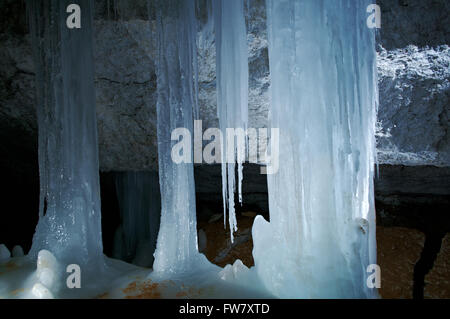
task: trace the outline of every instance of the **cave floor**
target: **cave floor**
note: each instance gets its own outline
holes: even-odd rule
[[[261,289],[256,290],[248,287],[251,280],[245,280],[246,284],[238,283],[232,280],[222,280],[222,268],[211,264],[194,272],[180,275],[160,275],[147,268],[142,268],[116,260],[105,257],[107,268],[103,275],[96,275],[83,278],[81,289],[69,289],[63,286],[69,274],[58,275],[56,282],[60,283],[52,287],[52,298],[114,299],[173,299],[177,298],[186,299],[205,299],[212,298],[216,299],[255,298],[273,298],[273,296]],[[40,283],[36,275],[36,261],[28,257],[19,257],[0,264],[0,299],[14,299],[18,298],[33,299],[38,297],[33,292],[33,287],[36,283]]]
[[[424,233],[412,228],[400,227],[388,227],[377,225],[377,259],[381,269],[381,288],[379,292],[382,298],[391,299],[409,299],[413,297],[413,275],[414,267],[420,256],[424,246],[425,237]],[[207,221],[198,221],[198,229],[204,231],[208,243],[203,251],[209,261],[223,267],[228,264],[232,264],[236,259],[241,259],[247,267],[252,267],[254,263],[252,255],[253,245],[251,235],[251,229],[256,212],[244,212],[238,218],[238,231],[235,235],[235,243],[231,245],[229,231],[223,227],[223,215],[214,217]],[[450,233],[447,233],[442,243],[441,249],[432,269],[425,278],[424,298],[450,298]]]
[[[223,215],[213,216],[209,221],[198,221],[199,232],[203,232],[206,242],[201,245],[201,251],[211,263],[211,267],[206,270],[179,277],[165,278],[154,274],[151,269],[142,268],[127,264],[121,261],[106,258],[108,265],[115,271],[107,278],[90,280],[96,285],[89,285],[80,292],[73,292],[54,296],[58,298],[88,298],[111,299],[122,298],[131,299],[184,298],[222,298],[226,299],[241,298],[271,298],[269,294],[256,291],[244,286],[222,280],[219,275],[223,267],[239,259],[248,267],[253,267],[251,229],[256,213],[246,212],[238,215],[238,231],[235,235],[234,244],[230,242],[229,230],[224,229]],[[425,236],[422,232],[410,228],[377,226],[378,263],[381,268],[381,287],[379,291],[382,298],[397,299],[407,299],[412,298],[414,267],[424,247]],[[31,298],[31,288],[35,281],[33,277],[36,269],[36,262],[26,257],[19,257],[0,264],[0,298]],[[443,240],[441,249],[432,269],[425,277],[424,298],[450,298],[450,233]]]

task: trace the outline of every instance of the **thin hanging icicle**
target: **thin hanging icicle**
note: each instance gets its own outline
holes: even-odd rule
[[[186,162],[175,163],[171,157],[172,148],[178,141],[171,141],[171,132],[177,128],[184,128],[188,136],[183,137],[191,139],[188,144],[192,146],[193,114],[196,108],[195,87],[193,83],[195,69],[193,65],[196,59],[196,33],[195,0],[156,0],[157,46],[158,50],[157,71],[157,121],[159,172],[162,210],[161,215],[161,222],[155,255],[154,270],[158,272],[176,273],[194,270],[200,255],[197,248],[196,212],[192,149],[184,149],[188,158]]]
[[[102,249],[99,172],[94,80],[93,37],[93,12],[92,1],[88,0],[71,1],[67,0],[28,0],[28,12],[33,43],[34,59],[37,70],[36,75],[39,146],[40,198],[40,216],[34,237],[30,255],[35,257],[42,248],[52,252],[58,260],[69,260],[80,265],[90,264],[89,270],[95,269],[94,263],[102,264],[103,253]],[[70,29],[66,25],[67,14],[65,9],[72,3],[78,4],[82,9],[81,28]]]
[[[247,144],[245,134],[248,124],[248,52],[243,0],[229,1],[213,0],[213,7],[216,42],[217,105],[220,128],[223,134],[227,133],[222,145],[222,189],[224,212],[224,224],[226,220],[226,211],[228,206],[231,239],[233,243],[233,232],[237,230],[237,223],[235,214],[234,195],[236,189],[235,172],[235,163],[238,163],[238,190],[239,202],[242,203],[243,164],[245,160]],[[227,132],[227,128],[235,129],[237,137]]]
[[[253,232],[255,268],[267,288],[278,297],[297,298],[352,298],[373,297],[377,295],[376,289],[369,288],[366,283],[368,265],[376,263],[374,192],[373,188],[377,94],[375,40],[374,31],[366,26],[366,9],[372,0],[266,0],[267,6],[271,84],[270,127],[280,129],[279,158],[280,166],[278,172],[268,175],[270,224],[260,216],[255,219]]]

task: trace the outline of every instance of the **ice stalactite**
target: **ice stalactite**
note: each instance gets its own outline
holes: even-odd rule
[[[37,107],[39,148],[40,200],[39,220],[34,237],[30,255],[36,257],[41,249],[47,249],[59,260],[82,265],[90,264],[89,271],[103,265],[98,153],[94,80],[92,0],[29,0],[28,5],[28,13],[33,42],[34,58],[36,69]],[[70,4],[78,4],[82,10],[81,28],[68,28],[65,21],[70,14],[65,11]]]
[[[156,247],[156,243],[160,222],[160,215],[161,211],[159,182],[157,173],[153,172],[125,172],[116,174],[116,186],[120,209],[121,221],[121,225],[123,233],[124,249],[122,259],[142,267],[152,267],[153,261],[153,254]]]
[[[223,140],[221,152],[222,166],[222,191],[224,211],[224,220],[226,216],[227,205],[228,207],[230,234],[233,243],[233,232],[237,230],[237,223],[235,213],[235,200],[234,196],[236,189],[236,162],[238,166],[238,178],[237,183],[239,202],[242,203],[242,190],[243,166],[246,156],[246,146],[245,133],[248,121],[248,55],[246,27],[244,13],[244,4],[242,0],[231,1],[213,0],[213,7],[216,44],[217,105],[220,130],[227,136]],[[226,134],[228,127],[237,131],[241,130],[242,134],[232,135]]]
[[[254,223],[253,234],[256,271],[270,292],[280,297],[330,298],[373,297],[377,295],[376,291],[367,287],[367,265],[376,263],[374,196],[373,182],[375,149],[374,136],[378,98],[375,62],[375,33],[366,26],[366,8],[373,1],[363,0],[306,0],[302,1],[282,0],[266,0],[267,7],[271,87],[270,126],[280,130],[280,165],[277,174],[268,175],[270,223],[258,216]]]
[[[192,140],[194,111],[196,107],[195,87],[196,34],[197,30],[195,12],[195,0],[156,0],[157,50],[157,122],[159,172],[161,195],[161,222],[155,255],[154,268],[155,272],[172,273],[179,273],[197,269],[198,261],[201,256],[198,252],[196,218],[195,188],[193,171]],[[176,164],[171,157],[172,147],[179,142],[171,139],[172,131],[178,128],[182,128],[183,132],[187,132],[184,138],[192,139],[186,144],[191,145],[182,151],[187,160]]]

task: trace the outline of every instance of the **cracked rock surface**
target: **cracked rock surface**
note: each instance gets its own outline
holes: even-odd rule
[[[424,164],[431,164],[443,166],[450,164],[450,50],[449,46],[445,45],[434,48],[420,48],[411,45],[403,49],[398,49],[387,51],[383,49],[379,52],[378,59],[379,88],[380,92],[380,109],[378,113],[379,128],[378,137],[378,149],[379,159],[382,163],[411,165]]]

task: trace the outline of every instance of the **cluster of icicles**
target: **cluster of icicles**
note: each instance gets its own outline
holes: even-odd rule
[[[302,298],[343,297],[375,297],[377,292],[366,286],[366,266],[376,263],[375,222],[373,197],[374,133],[377,98],[374,31],[366,27],[366,9],[371,0],[266,0],[271,87],[270,92],[269,127],[280,129],[279,169],[276,174],[267,175],[270,212],[270,223],[258,215],[254,221],[253,236],[255,266],[249,269],[239,261],[217,271],[219,278],[237,285],[267,292],[274,297]],[[92,35],[93,5],[91,0],[76,0],[83,10],[83,27],[77,30],[65,29],[65,7],[72,1],[60,0],[29,0],[29,13],[37,72],[39,136],[39,163],[41,182],[41,214],[29,256],[57,262],[41,251],[50,251],[60,265],[77,262],[94,274],[110,272],[102,253],[98,152],[95,106]],[[152,273],[167,277],[200,272],[213,266],[198,251],[193,163],[175,164],[171,158],[171,132],[180,126],[193,131],[193,120],[199,116],[197,96],[197,35],[196,0],[150,0],[151,16],[156,18],[157,127],[160,194],[161,198],[160,219],[133,216],[133,196],[127,193],[138,180],[122,178],[124,212],[121,217],[127,219],[123,234],[139,233],[144,240],[140,255],[145,253],[147,239],[156,243]],[[248,65],[246,17],[251,15],[253,0],[245,7],[243,0],[207,0],[210,19],[214,19],[217,81],[217,109],[221,131],[228,127],[248,129]],[[235,163],[222,162],[224,218],[227,211],[231,238],[237,227],[234,205],[236,190],[242,203],[243,151],[235,149]],[[143,222],[160,223],[157,241],[136,224]],[[137,250],[140,242],[136,239],[123,243],[124,253]],[[51,296],[52,287],[39,288],[42,297]],[[50,280],[41,262],[42,284]],[[227,149],[225,140],[222,144],[222,157]]]

